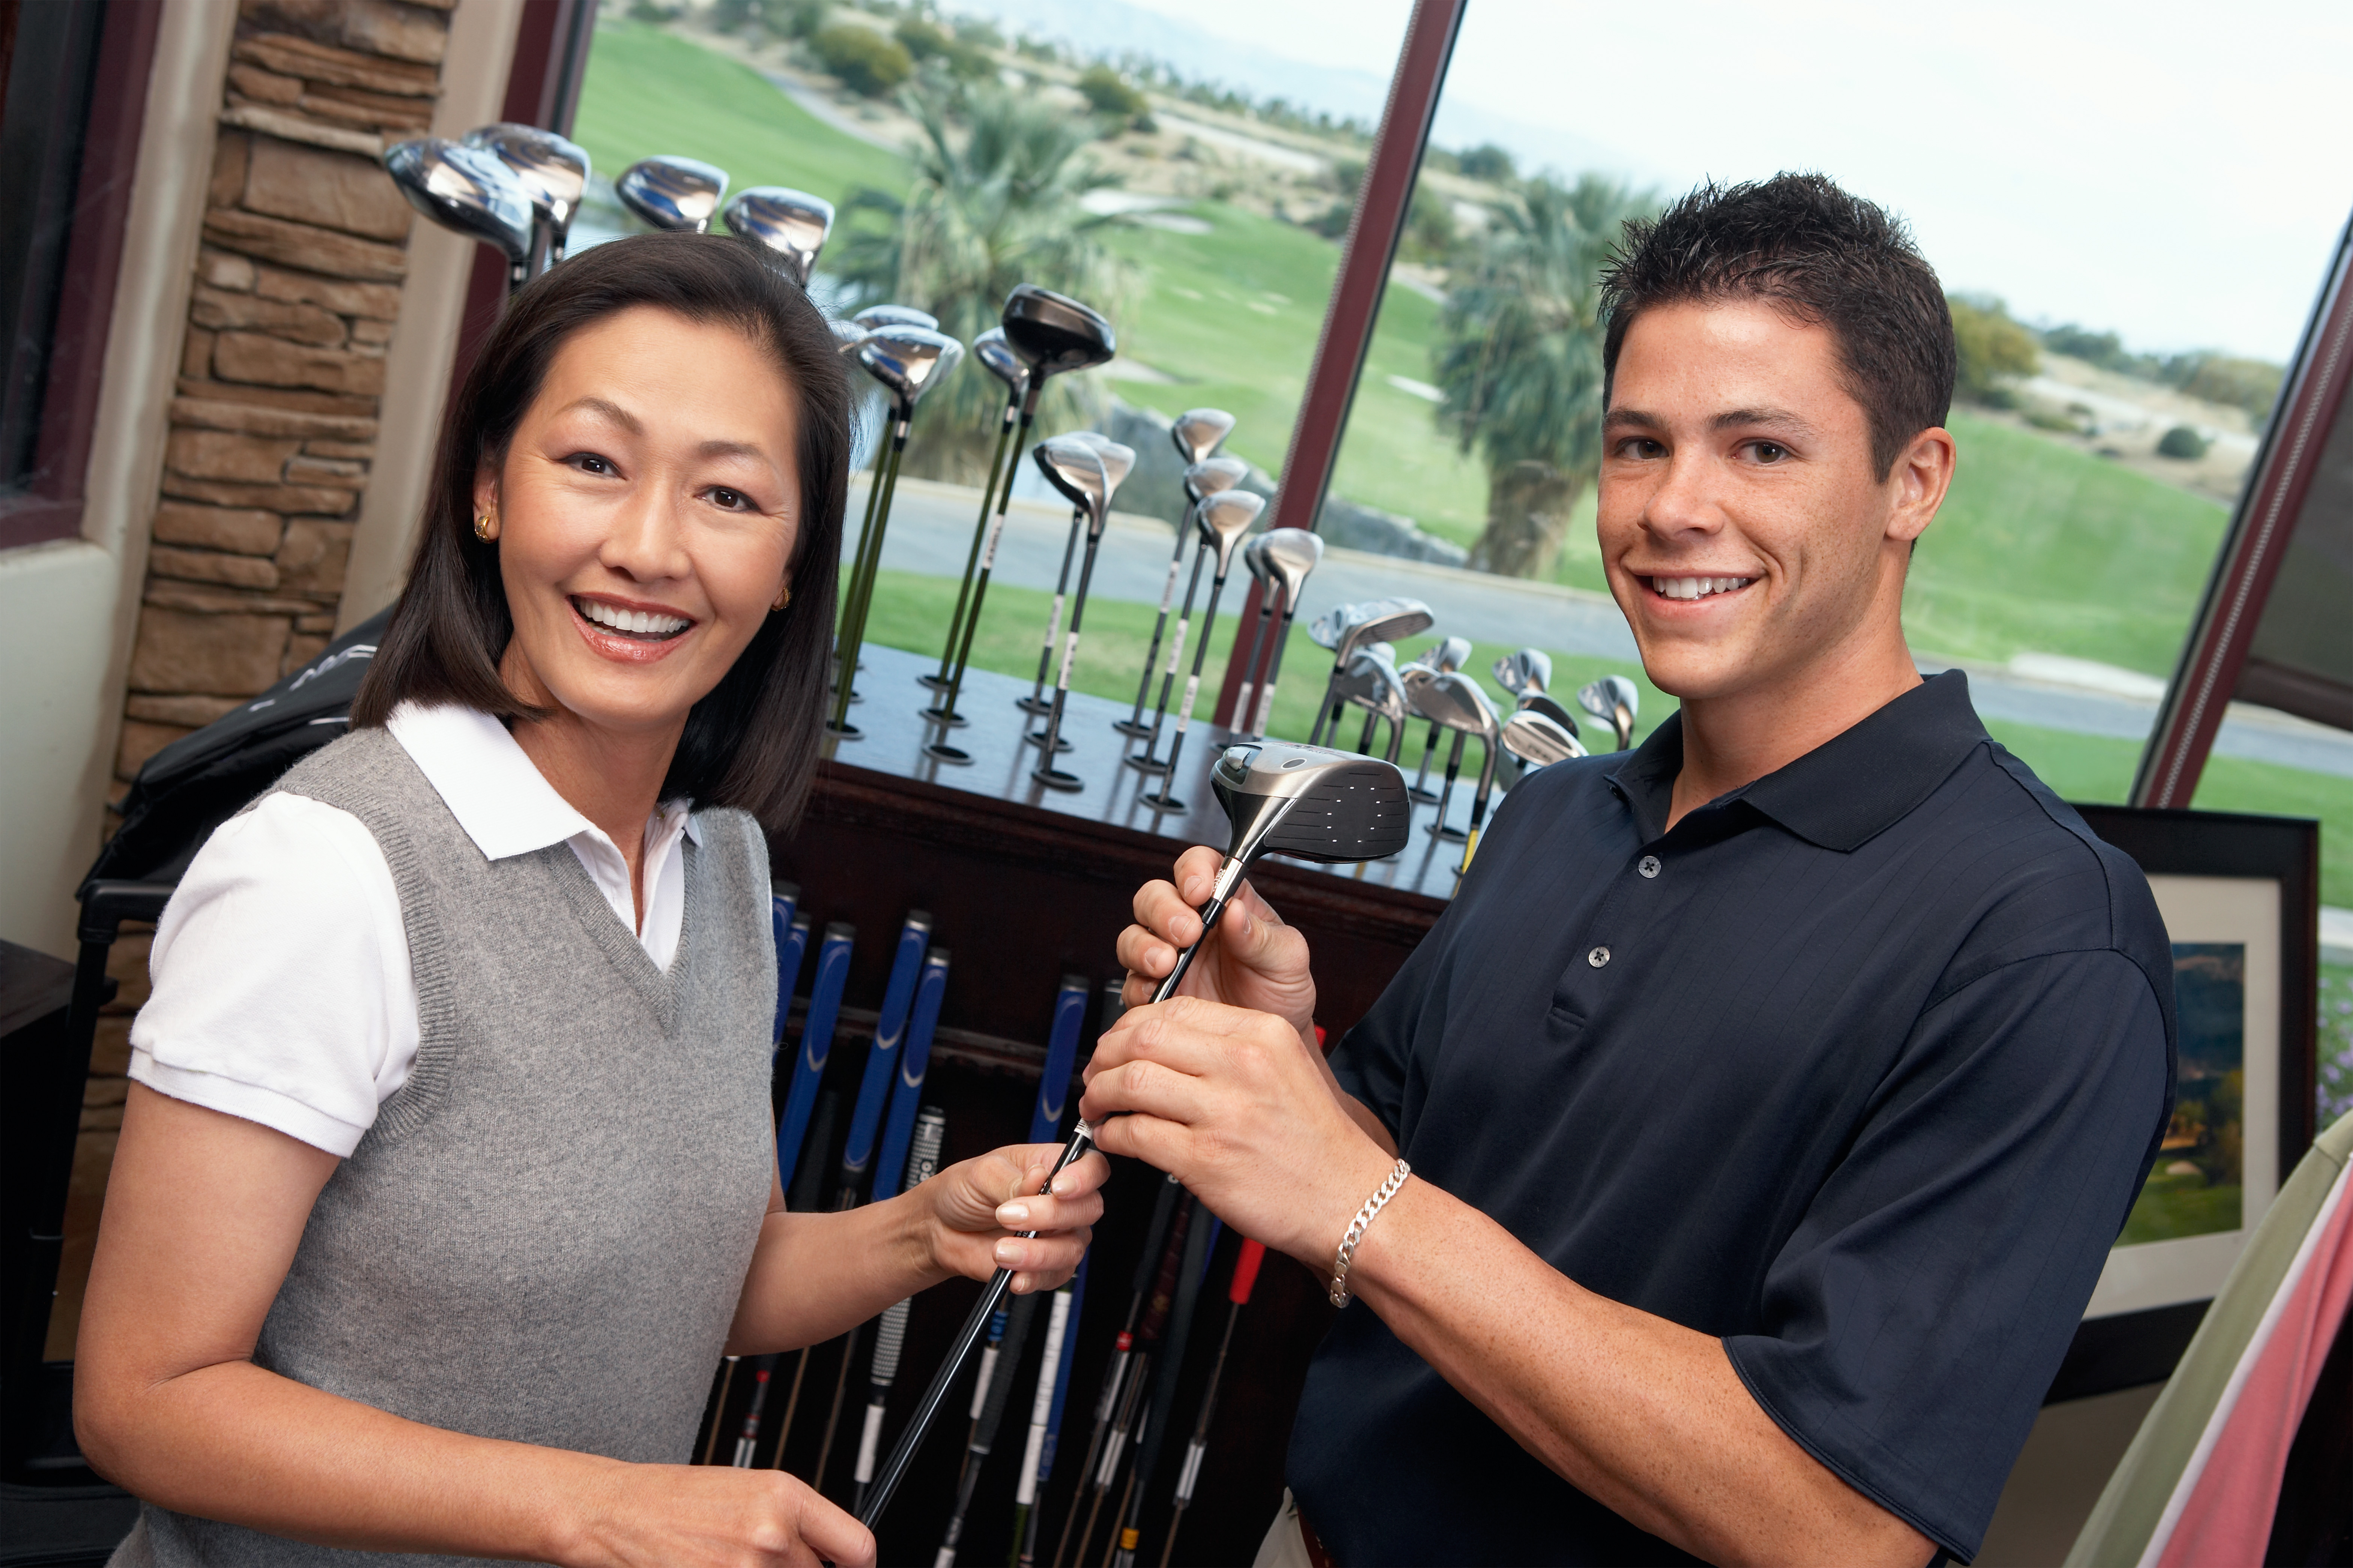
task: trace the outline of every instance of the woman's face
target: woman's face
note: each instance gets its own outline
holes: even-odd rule
[[[714,688],[763,624],[785,583],[801,522],[795,399],[780,368],[733,326],[698,323],[655,307],[634,307],[578,330],[559,350],[498,471],[477,476],[475,512],[496,517],[501,577],[515,627],[501,671],[518,695],[606,731],[647,735],[679,730],[692,705]]]

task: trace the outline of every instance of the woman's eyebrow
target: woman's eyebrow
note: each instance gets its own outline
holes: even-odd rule
[[[739,457],[765,462],[768,460],[766,451],[756,443],[724,439],[712,439],[700,443],[696,448],[697,455],[705,458],[720,458]]]
[[[575,400],[557,412],[565,414],[582,410],[603,416],[632,434],[641,435],[645,432],[642,423],[626,409],[606,398],[593,395]]]

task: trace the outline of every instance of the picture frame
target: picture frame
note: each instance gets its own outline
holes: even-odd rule
[[[2157,1382],[2168,1376],[2256,1224],[2316,1134],[2320,825],[2310,819],[2189,810],[2077,805],[2092,831],[2132,858],[2148,878],[2174,944],[2179,1040],[2176,1112],[2155,1164],[2045,1401],[2054,1403]]]

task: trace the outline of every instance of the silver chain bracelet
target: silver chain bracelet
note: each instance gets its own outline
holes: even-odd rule
[[[1345,1284],[1355,1251],[1374,1218],[1402,1186],[1411,1172],[1409,1163],[1400,1158],[1379,1189],[1361,1206],[1337,1248],[1329,1295],[1335,1308],[1345,1308],[1352,1299]]]

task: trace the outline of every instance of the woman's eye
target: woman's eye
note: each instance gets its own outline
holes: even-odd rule
[[[748,510],[751,504],[748,499],[740,492],[723,487],[715,487],[708,493],[712,501],[724,510]]]
[[[570,462],[582,471],[598,475],[607,475],[614,473],[615,469],[608,460],[593,453],[575,454]]]

